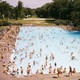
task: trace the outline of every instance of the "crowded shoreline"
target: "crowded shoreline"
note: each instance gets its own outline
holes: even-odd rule
[[[0,61],[2,64],[3,67],[5,67],[5,64],[6,64],[6,58],[4,59],[4,56],[6,57],[5,55],[7,54],[6,52],[11,51],[15,46],[14,44],[15,44],[16,38],[18,33],[19,33],[19,27],[14,28],[14,27],[10,29],[11,30],[12,29],[12,32],[11,33],[7,32],[7,34],[2,37],[2,40],[1,40],[2,42],[7,42],[7,45],[3,47],[9,46],[8,50],[6,51],[6,49],[2,49],[3,51],[0,52],[6,53],[6,54],[3,55],[3,54],[1,55],[1,60]],[[12,39],[8,39],[7,35],[9,36],[9,38],[11,38],[12,37]],[[11,63],[8,59],[8,64],[7,65]],[[62,72],[59,72],[59,70],[57,73],[61,74]],[[51,66],[50,66],[50,71],[51,71]],[[8,55],[11,56],[8,54],[7,56],[9,58]],[[13,47],[10,49],[11,46]],[[43,73],[40,73],[40,74],[43,74]],[[13,34],[11,35],[11,33]],[[46,60],[48,59],[46,58]],[[59,75],[57,75],[59,77]],[[23,70],[22,73],[23,73]],[[15,31],[15,30],[17,30]],[[6,40],[8,40],[6,41]],[[34,63],[35,64],[35,62]],[[50,72],[52,74],[52,73]],[[18,29],[17,29],[18,28]],[[17,32],[16,32],[17,31]],[[10,34],[10,35],[9,34]],[[14,34],[14,35],[13,35]],[[11,36],[10,35],[11,35]],[[29,65],[30,66],[30,65]],[[5,73],[5,72],[4,73]],[[29,72],[28,72],[29,73]]]
[[[2,30],[2,35],[0,37],[0,63],[1,71],[0,69],[1,72],[0,77],[5,75],[3,73],[4,71],[6,67],[7,69],[7,66],[10,60],[11,54],[12,49],[16,46],[15,45],[16,38],[19,32],[19,27],[17,26],[11,26],[13,27],[9,27],[5,30]],[[3,67],[4,65],[5,67],[5,68]]]

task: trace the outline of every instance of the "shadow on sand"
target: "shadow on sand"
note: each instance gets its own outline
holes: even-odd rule
[[[59,78],[57,76],[53,76],[52,78]]]

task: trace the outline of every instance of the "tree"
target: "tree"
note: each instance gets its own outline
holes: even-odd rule
[[[12,12],[12,7],[13,6],[9,5],[10,4],[5,1],[1,1],[0,4],[0,16],[1,14],[0,18],[7,18],[5,19],[11,18],[11,13],[12,15],[11,10]]]
[[[18,1],[18,6],[16,7],[18,12],[16,12],[18,15],[17,14],[18,18],[23,18],[25,16],[23,7],[23,3],[20,1]]]
[[[51,7],[50,9],[52,3],[48,3],[44,5],[40,8],[37,8],[36,11],[36,13],[38,16],[39,17],[47,18],[52,16],[50,16],[50,11]]]

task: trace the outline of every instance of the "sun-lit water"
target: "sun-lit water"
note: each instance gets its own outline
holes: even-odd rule
[[[56,68],[57,67],[63,66],[63,68],[67,67],[67,72],[68,70],[70,65],[71,65],[73,69],[75,67],[78,72],[80,72],[80,32],[78,31],[67,31],[59,28],[51,27],[38,27],[40,26],[34,27],[30,27],[31,26],[27,27],[23,27],[21,28],[18,36],[17,37],[16,43],[15,45],[15,49],[17,50],[13,50],[14,54],[11,56],[11,60],[14,61],[15,61],[16,67],[17,69],[18,67],[20,71],[20,67],[22,66],[24,70],[24,75],[28,75],[27,74],[26,72],[28,63],[32,64],[31,65],[31,74],[35,74],[38,69],[40,70],[41,65],[44,65],[45,63],[45,57],[48,56],[48,64],[46,68],[43,72],[44,74],[48,74],[49,72],[49,64],[51,63],[53,70],[55,66],[54,65],[55,61],[57,64]],[[54,56],[54,58],[55,59],[51,60],[50,59],[51,52]],[[30,54],[33,53],[35,54],[32,54],[32,58],[30,60]],[[33,65],[33,61],[35,60],[35,65]],[[41,54],[40,56],[40,49],[42,49]],[[72,56],[74,56],[73,61],[72,58],[71,60]],[[14,60],[15,55],[17,58]]]

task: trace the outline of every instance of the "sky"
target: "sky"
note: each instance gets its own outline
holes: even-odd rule
[[[51,0],[20,0],[23,2],[23,6],[26,7],[35,8],[40,7],[46,3],[51,2],[53,1]],[[1,1],[6,1],[12,5],[15,6],[17,5],[18,0],[3,0]]]

